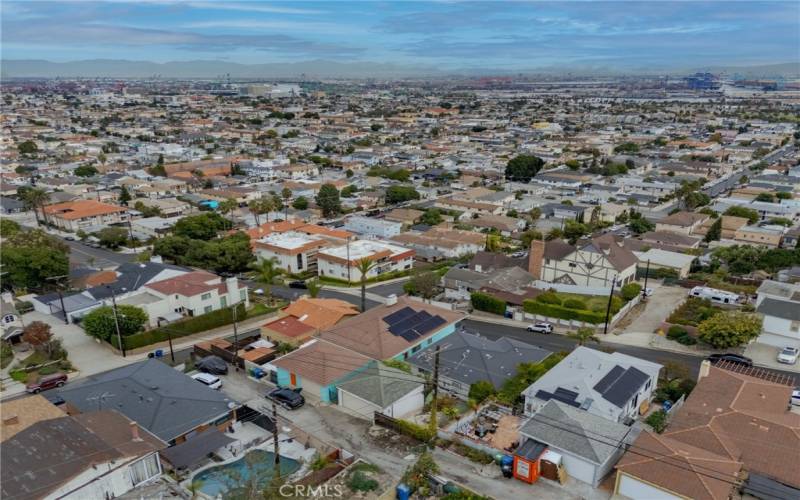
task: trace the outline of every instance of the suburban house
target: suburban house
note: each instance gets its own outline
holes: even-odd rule
[[[351,413],[371,421],[376,411],[390,417],[399,418],[420,412],[424,405],[424,380],[420,378],[395,368],[389,367],[378,361],[372,361],[367,366],[348,375],[336,384],[338,392],[337,397],[339,407],[347,410]]]
[[[522,392],[525,401],[524,414],[533,415],[550,400],[558,401],[613,422],[625,423],[635,420],[648,409],[652,394],[656,387],[661,365],[616,352],[611,354],[581,346],[579,346],[558,364]]]
[[[688,235],[696,231],[704,222],[710,218],[710,215],[694,212],[680,211],[668,216],[656,223],[656,231],[666,231]]]
[[[357,307],[343,300],[335,299],[301,297],[287,306],[282,311],[283,315],[277,319],[272,320],[261,326],[262,336],[273,342],[281,342],[296,345],[304,342],[314,334],[332,327],[345,318],[359,314]]]
[[[279,387],[302,388],[305,396],[325,402],[336,402],[338,397],[338,391],[336,383],[352,372],[363,368],[372,360],[364,355],[324,339],[313,338],[295,350],[270,362],[270,366],[275,368],[274,380]]]
[[[128,209],[124,207],[100,202],[93,200],[80,200],[72,201],[45,206],[44,211],[45,217],[49,222],[62,229],[75,232],[82,229],[87,232],[110,225],[128,222]]]
[[[423,211],[412,209],[397,208],[388,212],[384,215],[384,219],[388,221],[399,222],[405,226],[410,226],[416,224],[424,214]]]
[[[541,457],[546,452],[553,452],[561,457],[561,464],[567,475],[596,488],[604,478],[613,468],[635,436],[637,430],[618,422],[610,421],[553,398],[536,411],[520,428],[520,449],[530,448],[533,443],[538,456],[516,457],[514,462],[515,474],[524,463],[527,469],[534,468],[538,469],[541,465]],[[534,471],[534,475],[538,476],[539,471]]]
[[[734,234],[734,241],[740,244],[764,246],[772,248],[776,248],[780,246],[784,231],[774,227],[764,227],[752,225],[745,225],[736,230]]]
[[[684,403],[671,417],[666,430],[659,435],[644,431],[633,444],[633,448],[619,461],[615,493],[636,500],[653,499],[696,499],[721,500],[730,498],[733,489],[760,498],[800,498],[800,476],[797,472],[800,461],[800,414],[792,411],[789,404],[794,384],[792,377],[776,377],[774,373],[727,363],[712,365],[705,360],[701,366],[698,383]]]
[[[392,241],[414,249],[423,258],[430,261],[446,258],[456,258],[466,255],[473,254],[485,248],[486,236],[478,233],[439,226],[435,226],[424,232],[407,232],[393,237]]]
[[[164,322],[172,322],[187,316],[197,316],[244,302],[246,308],[250,304],[246,285],[240,286],[237,278],[233,277],[223,280],[217,275],[204,271],[193,271],[178,276],[146,284],[141,292],[118,301],[118,304],[134,305],[142,308],[148,313],[150,326],[157,326]]]
[[[415,251],[401,246],[380,240],[357,240],[342,246],[320,249],[317,254],[317,268],[319,276],[327,277],[356,283],[362,279],[361,273],[358,269],[359,261],[365,258],[374,264],[366,275],[366,279],[371,279],[387,273],[407,271],[412,268]]]
[[[108,409],[69,416],[56,409],[61,415],[57,417],[39,419],[3,441],[0,450],[3,465],[1,474],[0,491],[4,498],[26,499],[91,498],[112,498],[120,496],[161,476],[162,470],[158,452],[168,446],[162,440],[114,409]],[[12,424],[19,416],[3,413],[3,426],[8,421]]]
[[[416,352],[453,333],[456,329],[456,325],[464,318],[464,314],[414,300],[404,296],[396,299],[396,302],[370,309],[354,317],[345,319],[335,326],[321,333],[321,338],[362,354],[376,360],[396,359],[405,360]]]
[[[326,239],[297,232],[285,232],[269,234],[253,242],[254,252],[258,260],[269,260],[273,259],[277,261],[277,267],[291,274],[307,272],[315,273],[317,269],[317,258],[320,251],[331,243]]]
[[[618,244],[610,233],[603,236],[580,242],[575,246],[557,238],[550,241],[532,240],[530,249],[528,271],[536,279],[554,283],[595,287],[609,287],[614,283],[621,286],[634,281],[638,259],[631,251]]]
[[[133,421],[163,441],[171,445],[182,443],[188,439],[200,439],[206,430],[215,428],[224,432],[236,420],[236,410],[240,405],[223,394],[199,383],[187,375],[158,360],[149,359],[87,377],[70,383],[55,392],[65,400],[64,410],[70,415],[74,415],[112,408]]]
[[[683,233],[667,231],[650,231],[644,233],[634,240],[625,240],[626,248],[630,242],[640,241],[646,246],[674,251],[679,251],[699,248],[702,238],[695,236],[690,236]],[[631,248],[631,250],[638,250],[638,248]]]
[[[524,219],[499,215],[482,215],[475,219],[469,220],[469,225],[482,229],[499,231],[502,236],[509,236],[524,230],[526,223]]]
[[[763,315],[762,331],[757,340],[758,342],[780,348],[788,346],[800,348],[800,299],[800,285],[788,283],[782,283],[770,280],[764,280],[757,291],[756,311]]]
[[[521,363],[539,363],[552,353],[529,344],[505,337],[493,340],[462,331],[458,331],[423,349],[407,359],[414,373],[422,375],[433,375],[436,348],[440,348],[439,386],[441,390],[461,399],[468,400],[471,385],[479,381],[487,381],[496,389],[500,389],[505,381],[516,374],[517,365]]]
[[[741,228],[745,226],[749,223],[748,219],[743,217],[730,216],[726,215],[721,215],[721,240],[730,240],[735,238],[735,233]],[[710,228],[719,219],[713,218],[709,218],[693,231],[693,235],[705,236]]]

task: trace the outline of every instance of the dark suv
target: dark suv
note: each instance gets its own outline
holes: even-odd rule
[[[753,367],[753,361],[749,358],[738,354],[730,353],[716,353],[708,356],[707,358],[713,365],[721,361],[726,361],[743,365],[749,367]]]
[[[299,289],[307,289],[308,287],[305,281],[301,280],[290,281],[289,286],[290,288]]]
[[[301,407],[304,405],[305,401],[304,397],[296,390],[285,388],[278,388],[269,392],[264,396],[268,399],[273,400],[278,404],[288,410],[293,410]]]

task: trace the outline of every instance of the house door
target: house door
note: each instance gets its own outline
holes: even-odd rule
[[[557,465],[551,462],[544,460],[540,460],[540,475],[545,478],[556,481],[558,481],[558,469]]]

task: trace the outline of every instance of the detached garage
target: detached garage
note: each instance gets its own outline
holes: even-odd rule
[[[400,417],[418,412],[422,409],[424,402],[423,390],[424,386],[422,379],[397,369],[388,367],[379,362],[373,361],[363,369],[348,376],[336,383],[338,391],[338,404],[352,413],[372,421],[375,412],[380,412],[391,417]]]
[[[570,405],[551,399],[520,428],[523,448],[528,440],[533,440],[546,445],[548,450],[561,455],[562,465],[567,475],[596,487],[610,472],[625,450],[626,444],[632,442],[637,434],[637,429],[602,418]]]

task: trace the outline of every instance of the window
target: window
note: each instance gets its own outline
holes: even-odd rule
[[[11,323],[15,321],[15,316],[11,314],[7,314],[9,315],[4,316],[2,321],[5,323]]]
[[[211,298],[211,293],[209,292],[210,293],[205,293],[201,295],[201,300],[207,300]]]
[[[297,266],[298,270],[302,270],[303,268],[303,255],[301,254],[297,254]]]
[[[223,308],[227,307],[227,296],[221,296],[220,299],[220,304],[221,308]]]
[[[645,386],[645,390],[649,389],[651,384],[651,380],[648,379],[648,380]]]
[[[204,307],[204,313],[208,313],[212,312],[213,308],[211,305]]]
[[[574,263],[570,263],[568,264],[570,268],[572,268],[576,267],[576,264]]]
[[[240,292],[240,301],[246,301],[246,289],[241,289]]]
[[[133,486],[137,486],[145,482],[158,477],[161,473],[160,461],[156,452],[147,457],[132,464],[129,469]]]

